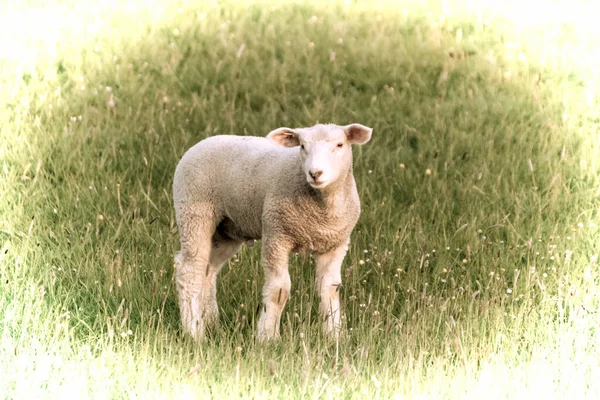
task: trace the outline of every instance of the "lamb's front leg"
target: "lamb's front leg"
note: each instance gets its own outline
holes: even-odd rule
[[[341,284],[341,266],[346,253],[348,249],[349,239],[341,246],[328,253],[323,254],[316,256],[316,288],[317,292],[320,297],[320,310],[323,320],[323,328],[325,332],[336,338],[340,335],[341,327],[340,319],[341,315],[339,296],[339,291]]]
[[[288,269],[289,259],[289,254],[292,248],[286,241],[282,240],[268,238],[263,240],[262,249],[262,262],[264,270],[265,283],[263,289],[263,303],[258,324],[258,330],[257,335],[260,341],[264,341],[279,338],[280,320],[283,309],[289,297],[291,286],[291,282]]]

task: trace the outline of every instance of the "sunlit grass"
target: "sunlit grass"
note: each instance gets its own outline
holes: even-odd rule
[[[53,3],[16,4],[1,9],[0,112],[0,387],[4,397],[33,398],[73,395],[81,397],[233,397],[416,398],[599,397],[598,279],[600,138],[598,109],[600,36],[590,19],[595,5],[553,3],[543,8],[512,2],[501,7],[463,2],[368,3],[228,3],[152,2]],[[278,126],[306,126],[329,121],[342,124],[358,122],[375,128],[372,142],[355,151],[355,172],[363,208],[343,270],[346,336],[337,344],[320,336],[310,258],[292,256],[292,296],[284,314],[281,342],[264,346],[254,342],[254,324],[261,291],[260,248],[243,249],[221,274],[218,290],[222,329],[200,345],[181,335],[172,275],[173,255],[179,246],[170,195],[173,171],[184,150],[208,135],[227,133],[264,135]]]

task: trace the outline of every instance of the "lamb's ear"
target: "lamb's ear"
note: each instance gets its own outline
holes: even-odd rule
[[[272,131],[265,137],[275,143],[275,144],[286,147],[294,147],[300,145],[298,134],[295,130],[289,128],[283,127]]]
[[[372,128],[367,127],[363,125],[355,123],[356,124],[351,124],[343,127],[343,129],[346,134],[348,142],[352,144],[363,144],[369,141],[371,137],[372,132]]]

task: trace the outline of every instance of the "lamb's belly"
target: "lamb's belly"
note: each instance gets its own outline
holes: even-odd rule
[[[241,223],[236,223],[228,218],[219,225],[217,229],[219,233],[226,237],[236,240],[241,241],[245,241],[253,239],[260,239],[261,235],[261,228],[260,223],[249,223],[245,224]]]
[[[262,232],[262,204],[261,199],[256,196],[247,195],[245,198],[235,198],[233,194],[228,197],[223,197],[227,199],[224,203],[224,208],[225,220],[226,224],[224,228],[226,235],[234,239],[239,240],[260,239]]]

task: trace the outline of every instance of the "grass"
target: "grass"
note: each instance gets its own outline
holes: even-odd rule
[[[598,397],[600,362],[598,245],[600,220],[598,75],[599,34],[583,16],[595,15],[592,4],[550,3],[543,7],[509,2],[500,9],[466,2],[364,3],[155,2],[108,2],[92,7],[76,2],[32,2],[3,6],[0,71],[0,390],[4,398],[47,398],[69,395],[87,398],[445,398]],[[371,143],[355,150],[355,173],[363,208],[343,270],[346,337],[334,343],[320,335],[310,258],[291,257],[292,295],[284,313],[281,342],[262,345],[253,340],[261,289],[260,246],[242,251],[221,274],[218,289],[222,329],[200,345],[182,336],[172,276],[173,254],[179,249],[171,195],[173,169],[186,149],[207,136],[226,133],[263,135],[279,126],[306,126],[329,121],[341,124],[358,122],[375,128]]]

